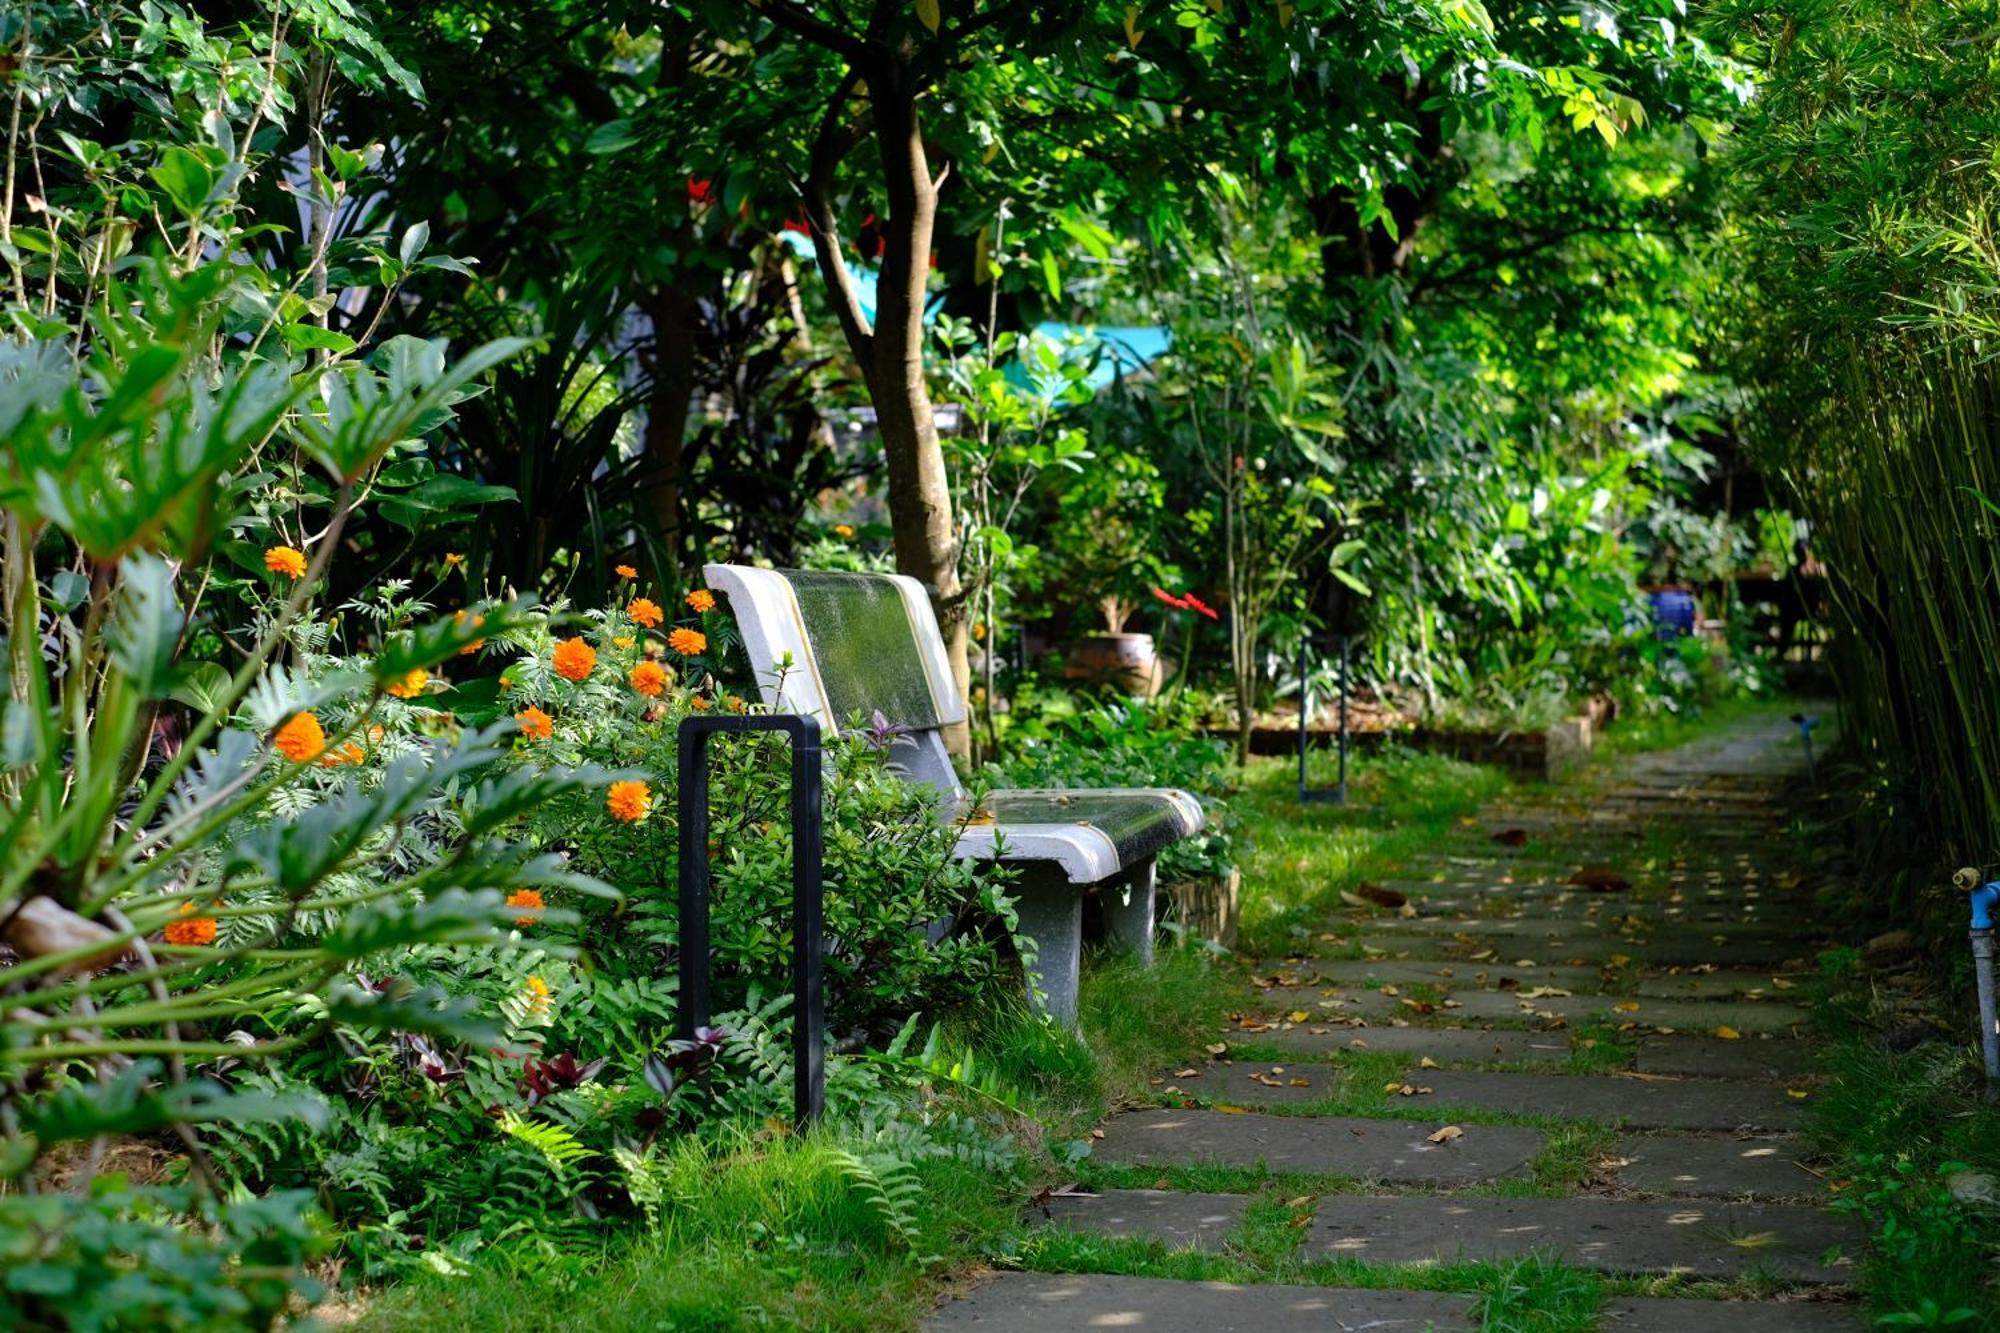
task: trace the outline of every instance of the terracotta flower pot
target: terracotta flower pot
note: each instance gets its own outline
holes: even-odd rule
[[[1163,683],[1163,669],[1157,657],[1153,635],[1141,633],[1096,633],[1083,638],[1067,655],[1064,670],[1066,678],[1098,684],[1112,684],[1139,698],[1152,699]]]

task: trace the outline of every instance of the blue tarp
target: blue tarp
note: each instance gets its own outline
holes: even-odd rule
[[[1100,358],[1086,379],[1090,389],[1102,389],[1115,379],[1141,369],[1168,350],[1172,341],[1170,330],[1157,326],[1115,326],[1077,325],[1050,321],[1037,324],[1032,332],[1065,348],[1065,361]],[[866,264],[849,264],[862,314],[872,326],[876,312],[877,271]],[[796,254],[809,261],[815,258],[810,238],[799,231],[780,231],[781,240]],[[1017,361],[1008,371],[1010,379],[1026,386],[1033,380]],[[926,321],[934,320],[943,302],[941,296],[928,303]]]

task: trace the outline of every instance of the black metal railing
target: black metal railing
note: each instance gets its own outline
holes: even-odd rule
[[[708,1026],[710,1015],[710,892],[708,739],[713,733],[783,732],[789,736],[792,756],[790,806],[793,866],[794,1098],[795,1125],[802,1129],[817,1120],[824,1111],[823,875],[821,731],[817,719],[796,715],[752,716],[721,715],[684,718],[678,733],[680,1000],[682,1038],[694,1042],[698,1029]]]
[[[1338,654],[1338,782],[1333,788],[1317,788],[1309,786],[1307,773],[1309,724],[1312,713],[1310,680],[1312,635],[1301,636],[1298,658],[1299,708],[1297,756],[1298,760],[1298,800],[1302,803],[1345,804],[1347,797],[1349,742],[1348,700],[1349,696],[1350,639],[1345,633],[1332,635]]]

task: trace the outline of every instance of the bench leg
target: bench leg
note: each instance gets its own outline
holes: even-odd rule
[[[1152,857],[1128,869],[1124,883],[1100,890],[1108,942],[1115,948],[1130,950],[1148,967],[1153,963],[1156,886],[1156,863]]]
[[[1072,1027],[1076,1024],[1082,932],[1080,887],[1069,883],[1061,873],[1027,869],[1017,889],[1018,934],[1033,942],[1035,954],[1030,976],[1040,994],[1038,1005],[1042,1011]]]

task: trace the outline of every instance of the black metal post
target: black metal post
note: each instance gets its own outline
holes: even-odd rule
[[[1310,664],[1309,655],[1310,633],[1302,633],[1298,653],[1298,681],[1299,689],[1297,755],[1298,769],[1296,782],[1301,802],[1308,800],[1308,728],[1311,709],[1309,678]]]
[[[817,719],[798,715],[752,716],[721,715],[684,718],[678,733],[679,839],[680,1026],[683,1039],[694,1040],[696,1029],[707,1026],[710,1015],[710,898],[708,737],[715,732],[785,732],[791,746],[791,821],[793,866],[794,1106],[796,1123],[801,1130],[818,1119],[824,1110],[823,871],[821,732]]]
[[[1338,785],[1333,788],[1313,788],[1308,785],[1307,768],[1309,731],[1308,724],[1311,711],[1309,680],[1311,634],[1302,634],[1299,648],[1298,669],[1300,695],[1298,737],[1298,798],[1301,803],[1345,804],[1349,747],[1348,706],[1349,680],[1349,638],[1344,633],[1334,636],[1338,644],[1339,659],[1338,696]]]
[[[1349,744],[1349,687],[1350,639],[1345,633],[1338,636],[1339,652],[1338,780],[1336,804],[1345,804],[1347,792]]]

